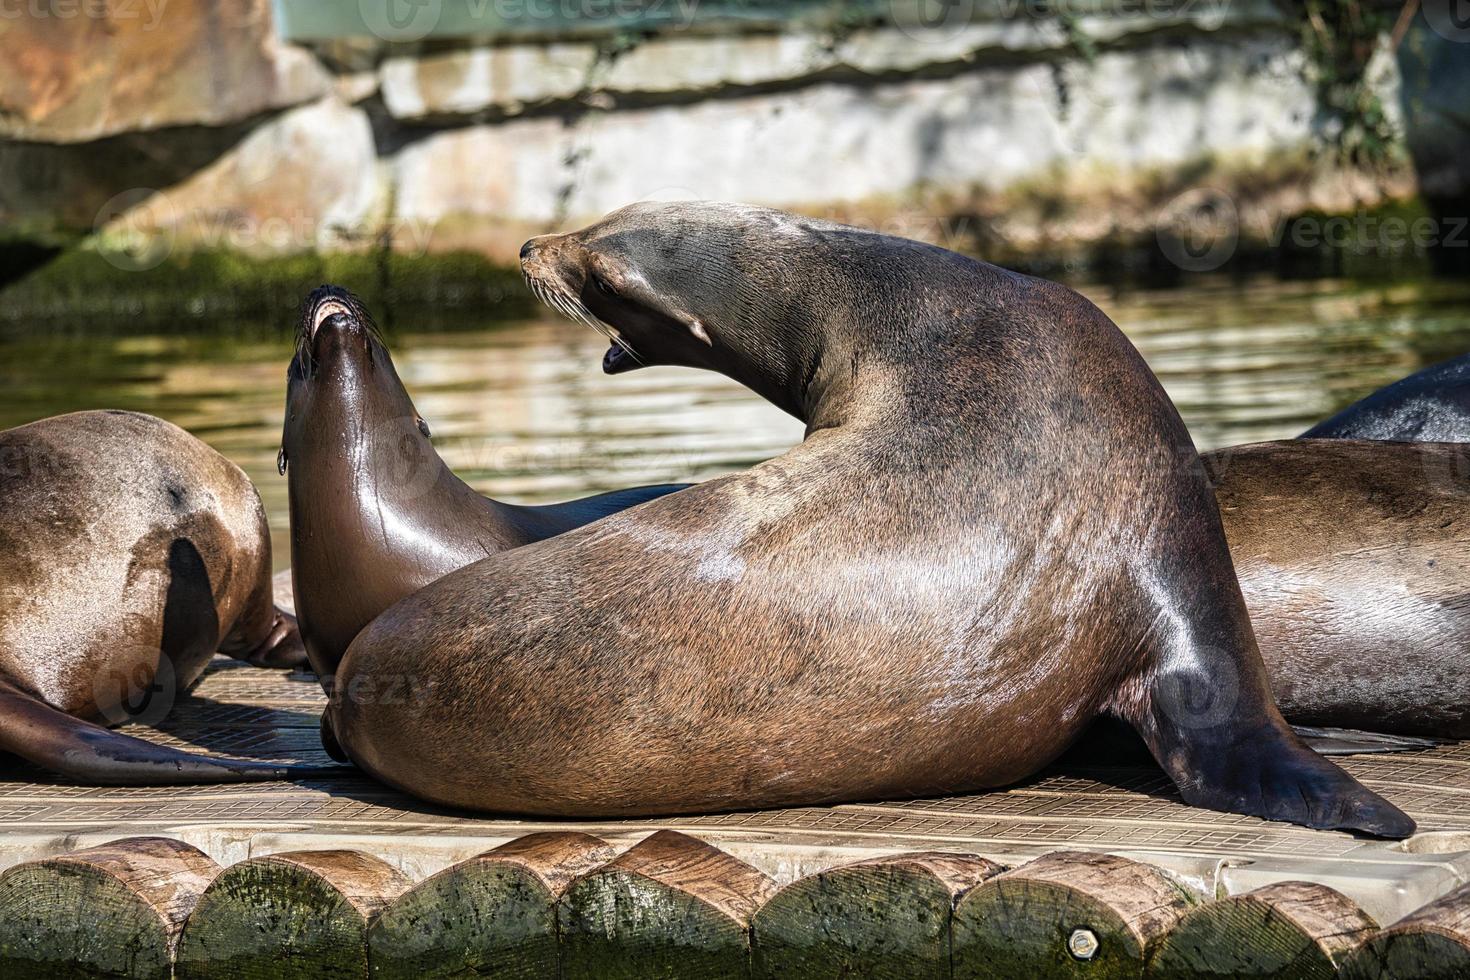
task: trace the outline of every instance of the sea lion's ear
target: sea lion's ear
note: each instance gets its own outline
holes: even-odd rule
[[[691,319],[688,324],[690,332],[698,339],[707,345],[712,347],[712,341],[705,327],[701,321],[697,319]]]

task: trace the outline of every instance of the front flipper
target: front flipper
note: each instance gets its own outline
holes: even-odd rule
[[[198,756],[104,728],[64,713],[5,681],[0,681],[0,749],[79,783],[101,785],[168,785],[230,783],[278,780],[345,771],[340,767],[313,767]]]
[[[1321,755],[1333,756],[1338,755],[1380,754],[1428,750],[1446,743],[1442,740],[1430,738],[1379,733],[1345,729],[1292,726],[1294,732],[1314,751]]]

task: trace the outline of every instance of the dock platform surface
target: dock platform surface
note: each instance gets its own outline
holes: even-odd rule
[[[539,831],[581,831],[625,847],[659,829],[681,830],[753,865],[781,884],[836,864],[908,851],[965,852],[1011,866],[1056,850],[1107,852],[1162,867],[1209,895],[1235,894],[1281,880],[1308,880],[1330,885],[1382,922],[1392,922],[1470,879],[1470,742],[1411,753],[1347,757],[1337,760],[1358,778],[1414,816],[1420,831],[1408,842],[1376,841],[1193,808],[1182,803],[1169,780],[1153,765],[1060,764],[1010,789],[962,796],[717,815],[593,822],[486,817],[429,806],[362,776],[214,787],[109,788],[62,785],[39,771],[13,763],[0,773],[0,868],[123,837],[164,836],[190,842],[224,866],[252,857],[299,849],[348,848],[379,856],[415,881],[511,839]],[[155,727],[132,725],[123,730],[194,751],[327,765],[317,732],[324,697],[314,680],[216,658],[201,682]]]

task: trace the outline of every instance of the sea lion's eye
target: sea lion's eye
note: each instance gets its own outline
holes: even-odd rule
[[[592,276],[593,283],[598,290],[610,296],[616,296],[617,292],[607,280],[600,275],[594,272]]]

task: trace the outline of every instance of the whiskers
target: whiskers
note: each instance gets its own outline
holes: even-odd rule
[[[296,360],[304,377],[309,378],[315,375],[315,364],[312,349],[317,326],[324,318],[323,307],[330,304],[338,308],[338,312],[355,318],[363,328],[368,340],[368,346],[375,340],[380,346],[386,347],[381,331],[374,318],[362,301],[347,289],[336,286],[323,286],[312,293],[303,304],[296,339]]]
[[[623,350],[629,356],[641,364],[642,360],[634,350],[621,336],[618,330],[597,317],[578,299],[570,294],[559,284],[555,284],[533,277],[523,271],[523,277],[528,287],[540,302],[571,320],[582,324],[601,334]]]

